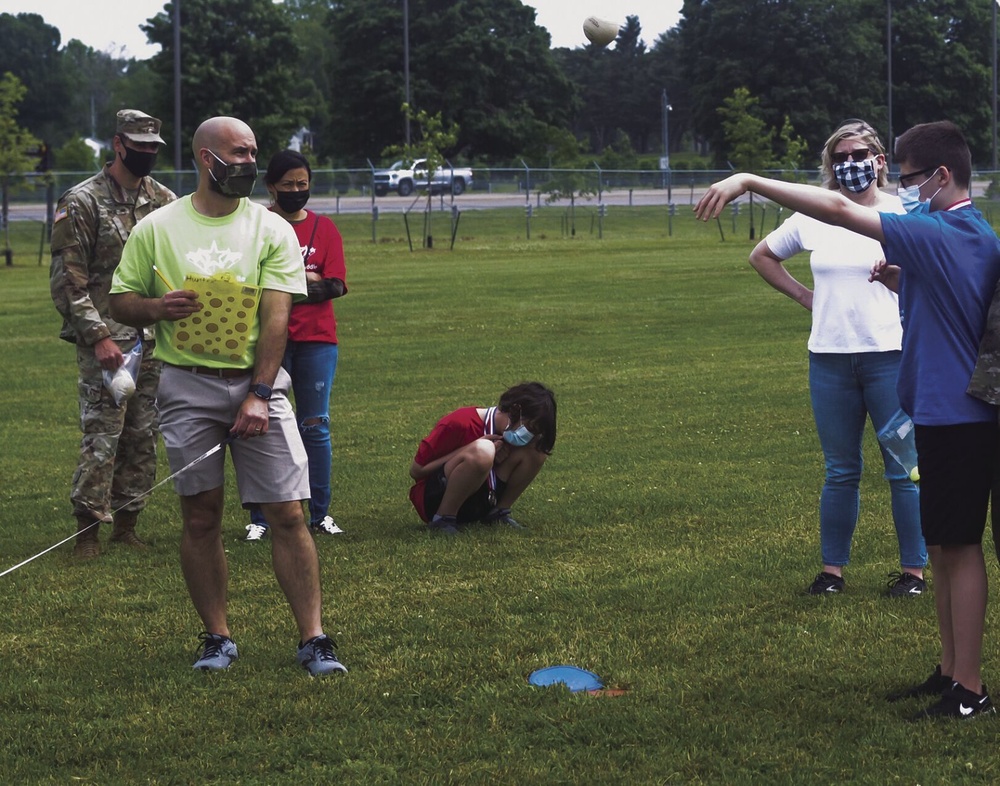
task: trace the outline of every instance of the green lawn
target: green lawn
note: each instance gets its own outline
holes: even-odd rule
[[[408,250],[401,217],[381,217],[376,244],[366,216],[338,217],[347,245],[350,294],[336,304],[342,345],[333,403],[335,517],[348,534],[319,543],[327,625],[351,674],[328,681],[311,680],[295,663],[293,622],[271,572],[268,546],[239,543],[245,521],[231,483],[225,527],[231,573],[230,622],[242,656],[227,674],[192,672],[199,625],[179,574],[179,505],[169,485],[155,492],[139,526],[155,545],[146,555],[113,548],[88,565],[75,563],[68,544],[1,578],[0,773],[9,784],[121,784],[428,783],[941,784],[998,782],[997,718],[963,724],[911,725],[902,720],[921,705],[888,705],[881,697],[889,689],[926,676],[937,661],[932,597],[896,602],[881,597],[889,571],[898,569],[894,531],[873,435],[867,435],[861,516],[844,596],[813,599],[802,592],[820,567],[816,515],[823,470],[806,388],[808,314],[764,285],[748,265],[747,222],[701,225],[680,207],[670,232],[665,209],[608,209],[601,239],[593,205],[578,208],[573,236],[563,207],[537,209],[527,241],[523,210],[463,213],[452,252],[448,214],[433,215],[434,250]],[[60,340],[47,286],[47,258],[37,266],[39,225],[14,223],[15,267],[1,269],[0,348],[6,369],[0,424],[0,571],[72,533],[68,493],[78,442],[73,349]],[[417,444],[442,414],[461,405],[492,403],[506,386],[530,378],[545,382],[559,397],[559,434],[554,455],[514,512],[529,530],[474,530],[452,539],[428,536],[407,503],[408,468]],[[532,670],[562,662],[588,668],[626,695],[599,699],[526,684]],[[996,598],[987,619],[986,684],[998,682]],[[809,278],[805,257],[791,263],[796,275]]]

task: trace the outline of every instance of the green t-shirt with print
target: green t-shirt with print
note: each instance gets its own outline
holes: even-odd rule
[[[290,293],[298,300],[306,294],[306,281],[298,241],[290,223],[258,204],[242,198],[235,212],[220,218],[205,217],[194,209],[189,195],[151,214],[136,225],[125,246],[111,285],[111,294],[132,291],[146,297],[158,297],[171,289],[193,288],[201,294],[202,310],[183,322],[163,321],[156,323],[155,357],[167,363],[222,368],[252,368],[260,325],[255,306],[261,290],[267,289]]]

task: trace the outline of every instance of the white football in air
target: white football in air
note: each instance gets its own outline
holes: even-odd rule
[[[583,30],[588,40],[597,45],[602,47],[608,45],[617,38],[619,31],[619,27],[617,24],[591,16],[586,19],[583,25]]]

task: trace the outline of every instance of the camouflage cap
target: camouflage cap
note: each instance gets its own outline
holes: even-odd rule
[[[117,112],[117,126],[116,133],[126,135],[129,140],[137,142],[153,142],[161,144],[165,144],[163,139],[159,135],[161,121],[138,110],[130,109],[124,109]]]

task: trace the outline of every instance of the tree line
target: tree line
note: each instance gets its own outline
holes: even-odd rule
[[[453,162],[492,165],[569,166],[599,160],[603,168],[652,166],[662,151],[664,95],[669,96],[669,141],[674,165],[725,166],[747,139],[727,137],[727,126],[761,127],[762,161],[788,161],[790,142],[806,167],[817,164],[822,142],[841,119],[861,116],[888,134],[890,49],[893,128],[897,134],[914,124],[948,117],[965,129],[978,166],[988,165],[993,149],[993,0],[685,0],[678,25],[647,42],[639,16],[626,17],[614,47],[552,48],[548,32],[536,24],[534,10],[515,0],[409,0],[409,105],[455,133],[454,146],[445,152]],[[179,133],[185,157],[194,128],[212,114],[234,114],[252,123],[264,155],[285,146],[293,131],[309,129],[311,150],[319,163],[340,167],[364,166],[405,141],[404,8],[397,0],[181,0],[182,124],[173,128],[174,8],[170,1],[142,29],[160,51],[146,61],[95,50],[75,40],[62,43],[58,29],[37,14],[0,14],[0,75],[9,72],[25,87],[17,122],[56,151],[55,166],[64,168],[87,153],[82,137],[111,138],[115,109],[134,106],[162,118],[169,151]],[[751,125],[733,119],[734,106]]]

